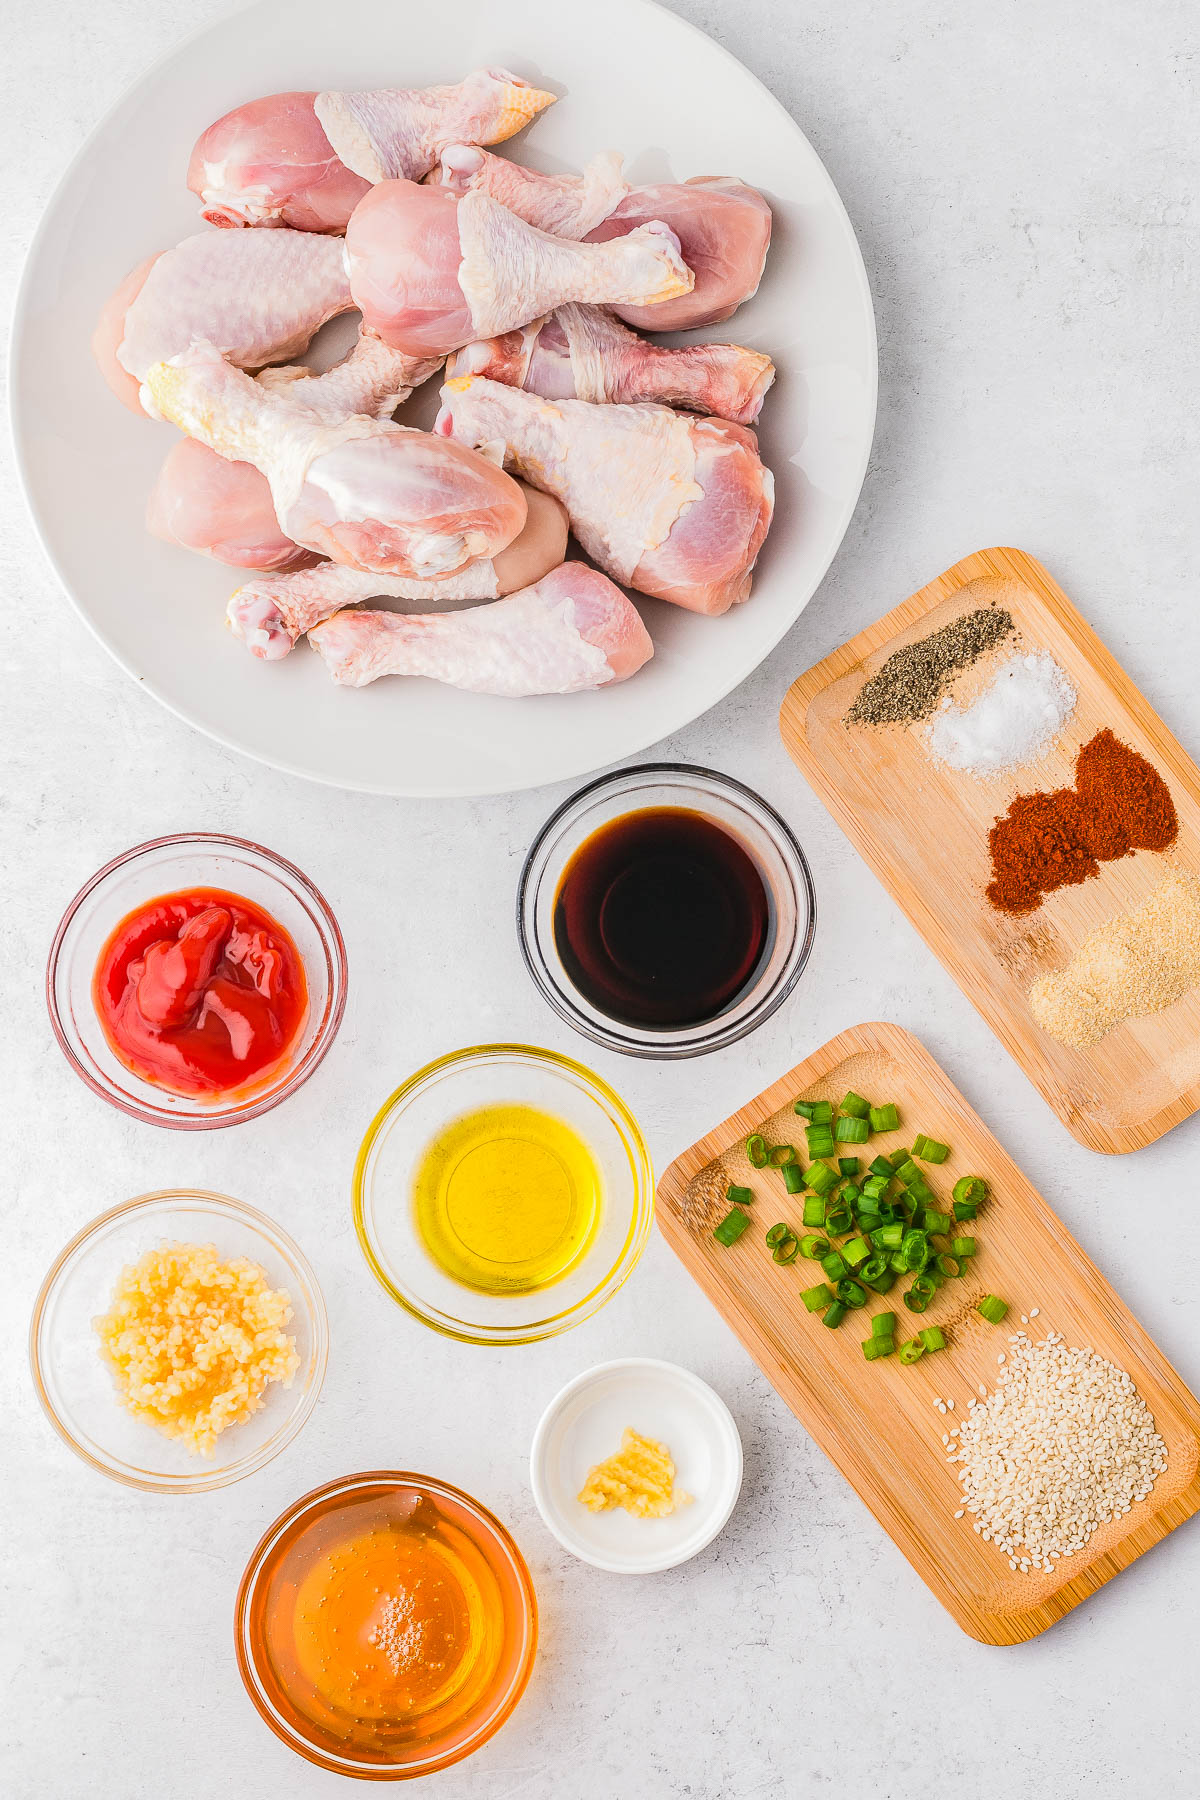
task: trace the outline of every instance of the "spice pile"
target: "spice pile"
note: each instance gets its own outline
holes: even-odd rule
[[[926,734],[926,742],[934,758],[952,768],[978,776],[990,776],[1036,761],[1050,746],[1074,710],[1078,693],[1060,665],[1045,651],[1011,657],[998,670],[987,688],[968,706],[956,710],[947,696]]]
[[[1029,1000],[1035,1022],[1055,1039],[1074,1048],[1089,1048],[1121,1023],[1164,1010],[1200,984],[1200,879],[1186,871],[1172,871],[1138,910],[1112,918],[1086,938],[1063,972],[1042,977],[1030,989]]]
[[[875,726],[916,723],[930,716],[956,676],[1012,633],[1015,625],[1009,610],[994,606],[975,609],[924,638],[901,648],[887,658],[875,676],[865,683],[845,717],[845,724]]]
[[[993,877],[985,892],[990,904],[999,911],[1019,915],[1035,909],[1046,894],[1097,876],[1100,862],[1116,860],[1138,849],[1162,851],[1175,841],[1178,831],[1177,813],[1165,782],[1149,762],[1106,729],[1096,734],[1078,753],[1075,787],[1018,796],[989,832]]]
[[[964,1512],[973,1516],[975,1532],[1008,1556],[1011,1569],[1052,1571],[1058,1559],[1081,1551],[1100,1527],[1148,1496],[1156,1478],[1167,1466],[1167,1449],[1129,1374],[1088,1348],[1068,1348],[1059,1332],[1035,1343],[1022,1331],[1010,1339],[1011,1353],[990,1397],[971,1401],[965,1422],[949,1435],[959,1439],[950,1459],[961,1464]]]

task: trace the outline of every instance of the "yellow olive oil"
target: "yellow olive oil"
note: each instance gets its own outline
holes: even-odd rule
[[[414,1179],[416,1229],[430,1254],[451,1278],[472,1289],[493,1294],[524,1292],[546,1287],[563,1278],[585,1256],[598,1228],[601,1209],[601,1177],[592,1153],[582,1138],[566,1123],[533,1107],[516,1103],[484,1107],[451,1122],[425,1150]]]

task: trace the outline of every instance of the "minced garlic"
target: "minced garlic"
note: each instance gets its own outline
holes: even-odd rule
[[[104,1359],[112,1368],[123,1405],[135,1416],[183,1443],[189,1453],[211,1457],[219,1433],[247,1419],[264,1404],[265,1391],[272,1382],[290,1383],[300,1365],[294,1338],[284,1330],[293,1313],[288,1292],[271,1289],[263,1269],[245,1256],[222,1263],[214,1246],[174,1243],[150,1251],[121,1271],[109,1311],[94,1321]]]
[[[600,1512],[620,1506],[636,1518],[655,1518],[667,1516],[679,1507],[690,1503],[691,1496],[674,1490],[675,1466],[667,1446],[626,1428],[619,1452],[590,1470],[577,1499],[591,1511]]]

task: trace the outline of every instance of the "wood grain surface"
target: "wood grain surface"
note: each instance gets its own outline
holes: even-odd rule
[[[795,681],[782,706],[781,731],[788,751],[855,846],[1077,1140],[1101,1152],[1126,1152],[1149,1144],[1200,1107],[1200,989],[1159,1014],[1124,1023],[1087,1051],[1060,1044],[1033,1022],[1027,995],[1037,977],[1063,969],[1089,932],[1143,902],[1172,864],[1200,872],[1200,771],[1041,565],[1017,549],[990,549],[962,561]],[[1061,737],[1044,758],[1014,774],[984,780],[936,764],[923,745],[924,726],[848,727],[843,719],[862,686],[889,655],[971,609],[995,602],[1009,608],[1019,632],[1001,650],[1049,650],[1078,689],[1078,704]],[[991,873],[988,831],[1016,794],[1074,784],[1075,757],[1083,744],[1105,726],[1152,761],[1170,787],[1181,825],[1176,845],[1165,856],[1142,851],[1101,866],[1098,877],[1047,896],[1037,910],[1019,918],[995,911],[983,895]],[[972,696],[995,666],[998,651],[955,684],[956,703]]]
[[[918,1040],[896,1025],[874,1022],[841,1033],[676,1159],[659,1181],[657,1218],[664,1236],[781,1395],[965,1632],[986,1644],[1014,1644],[1040,1634],[1200,1507],[1200,1405],[1100,1273]],[[1007,1557],[973,1530],[970,1514],[955,1520],[961,1489],[941,1439],[985,1385],[990,1391],[1024,1313],[1031,1338],[1061,1331],[1069,1345],[1090,1347],[1129,1372],[1167,1446],[1168,1463],[1146,1500],[1101,1528],[1079,1554],[1062,1558],[1052,1572],[1013,1573]],[[963,1174],[983,1175],[993,1194],[971,1227],[980,1247],[966,1277],[946,1283],[920,1321],[905,1312],[901,1283],[830,1330],[798,1298],[821,1274],[811,1261],[776,1266],[764,1244],[765,1230],[779,1219],[800,1227],[801,1198],[788,1196],[778,1170],[752,1170],[743,1151],[747,1135],[761,1129],[771,1142],[795,1142],[804,1162],[802,1122],[791,1109],[795,1098],[839,1100],[851,1088],[878,1104],[893,1100],[902,1112],[899,1131],[872,1137],[866,1160],[923,1132],[952,1146],[949,1162],[926,1172],[939,1197]],[[867,1363],[860,1349],[875,1311],[897,1311],[900,1339],[914,1335],[918,1324],[940,1325],[949,1347],[906,1367],[895,1357]],[[730,1181],[754,1189],[753,1227],[730,1249],[714,1241],[711,1228],[729,1210],[725,1194]],[[1012,1309],[1001,1327],[989,1325],[975,1309],[985,1292],[1000,1294]],[[936,1397],[955,1400],[954,1414],[944,1417],[933,1405]]]

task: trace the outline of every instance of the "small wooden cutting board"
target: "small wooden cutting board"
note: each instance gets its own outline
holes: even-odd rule
[[[1139,907],[1173,864],[1200,873],[1200,771],[1041,565],[1019,550],[991,548],[962,561],[796,680],[782,704],[781,731],[787,750],[852,842],[1078,1142],[1102,1152],[1126,1152],[1148,1144],[1200,1108],[1200,989],[1160,1013],[1121,1025],[1089,1050],[1072,1049],[1049,1036],[1033,1020],[1027,994],[1037,977],[1063,969],[1086,936],[1115,915]],[[968,610],[995,602],[1010,610],[1019,634],[1003,650],[1049,650],[1078,689],[1078,703],[1057,745],[1035,765],[989,781],[942,767],[925,752],[920,726],[846,727],[844,717],[863,684],[895,649],[923,638]],[[1048,895],[1036,911],[1018,918],[993,910],[983,894],[991,873],[988,832],[1016,794],[1072,785],[1079,748],[1105,726],[1155,765],[1170,788],[1179,818],[1179,840],[1166,857],[1143,851],[1101,866],[1098,877]]]
[[[1040,1634],[1200,1507],[1200,1403],[920,1042],[896,1025],[874,1022],[841,1033],[676,1159],[659,1182],[656,1218],[668,1242],[803,1425],[830,1457],[965,1633],[987,1644],[1014,1644]],[[1168,1463],[1146,1499],[1100,1529],[1080,1553],[1060,1560],[1052,1572],[1013,1573],[1008,1558],[974,1531],[970,1515],[955,1519],[962,1491],[941,1439],[984,1387],[992,1390],[1013,1334],[1023,1328],[1035,1339],[1060,1331],[1069,1346],[1089,1347],[1129,1372],[1167,1447]],[[922,1133],[951,1145],[950,1161],[927,1172],[940,1197],[965,1173],[987,1178],[992,1196],[970,1228],[980,1247],[964,1278],[947,1282],[919,1321],[904,1311],[901,1283],[832,1330],[804,1308],[798,1294],[821,1277],[811,1261],[776,1266],[762,1240],[776,1220],[800,1226],[801,1198],[787,1196],[779,1170],[751,1170],[743,1148],[748,1134],[762,1130],[770,1143],[795,1142],[804,1163],[802,1122],[791,1109],[795,1098],[840,1100],[848,1089],[901,1110],[900,1129],[872,1137],[867,1160]],[[949,1347],[906,1367],[894,1357],[867,1363],[861,1349],[872,1313],[897,1311],[902,1340],[923,1323],[942,1326]],[[754,1189],[753,1226],[729,1249],[714,1241],[711,1229],[729,1210],[725,1191],[731,1182]],[[975,1309],[987,1291],[1010,1303],[1008,1319],[993,1327]],[[938,1412],[934,1397],[956,1401],[953,1413]]]

